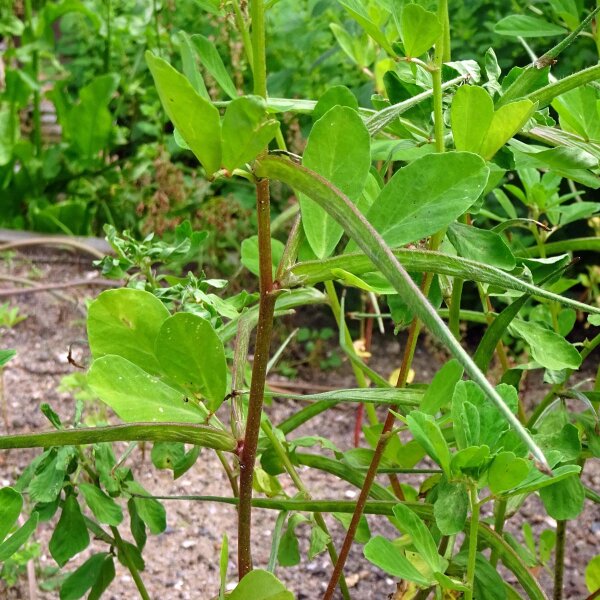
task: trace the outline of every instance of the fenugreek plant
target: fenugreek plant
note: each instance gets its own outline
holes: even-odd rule
[[[38,524],[59,513],[49,551],[61,567],[89,545],[89,532],[108,546],[66,577],[60,598],[99,597],[113,579],[115,555],[130,571],[142,597],[149,597],[143,579],[145,532],[158,533],[166,527],[164,506],[138,483],[124,462],[140,441],[153,442],[152,463],[181,477],[196,462],[201,447],[215,450],[231,484],[231,497],[187,497],[199,502],[216,501],[237,505],[237,588],[225,592],[228,553],[225,535],[220,565],[220,599],[294,598],[273,573],[278,561],[289,566],[300,560],[294,545],[279,546],[302,520],[311,526],[310,556],[327,551],[332,569],[324,599],[352,596],[343,577],[352,544],[363,543],[365,558],[402,584],[399,598],[547,598],[531,567],[553,565],[554,599],[562,598],[567,521],[579,517],[586,498],[595,504],[600,498],[582,479],[587,461],[600,455],[598,427],[599,376],[575,385],[573,378],[600,343],[600,306],[592,293],[588,305],[567,292],[580,282],[569,275],[574,253],[599,249],[598,238],[588,234],[600,205],[584,196],[599,186],[600,126],[597,64],[556,80],[551,68],[582,35],[598,42],[597,9],[584,14],[572,3],[551,2],[547,20],[515,14],[497,24],[498,33],[509,36],[561,35],[561,41],[504,75],[492,50],[476,60],[452,61],[448,2],[440,0],[432,11],[410,2],[338,0],[350,21],[330,25],[343,52],[374,82],[371,107],[361,106],[349,88],[334,85],[317,100],[269,98],[267,86],[267,2],[251,0],[248,12],[235,0],[231,7],[253,80],[252,94],[240,95],[216,49],[206,37],[179,35],[183,74],[151,51],[145,56],[177,143],[194,154],[208,180],[242,180],[255,186],[257,235],[242,244],[242,263],[259,278],[259,294],[217,295],[224,283],[192,275],[180,280],[155,275],[153,264],[183,257],[202,243],[202,235],[182,224],[172,245],[109,234],[118,256],[102,262],[105,272],[141,269],[128,287],[104,292],[89,305],[87,328],[92,359],[86,385],[123,423],[83,428],[80,409],[67,427],[48,406],[43,410],[56,430],[0,438],[0,448],[45,447],[14,486],[0,490],[0,561],[8,559],[28,540]],[[276,424],[262,404],[271,393],[266,385],[275,319],[308,304],[323,304],[338,324],[340,348],[352,366],[357,386],[303,397],[308,405]],[[408,329],[402,356],[389,358],[398,373],[394,386],[356,351],[340,290],[358,287],[370,300],[366,319],[392,318],[397,329]],[[296,429],[339,403],[363,404],[368,421],[362,428],[369,446],[360,452],[304,453],[299,448],[322,443],[328,432],[297,439]],[[503,529],[530,495],[537,495],[558,526],[535,539],[528,523],[524,528],[525,545]],[[443,346],[449,358],[427,385],[409,385],[409,375],[423,328]],[[270,187],[277,180],[295,192],[299,209],[285,243],[272,239]],[[299,465],[329,473],[358,487],[358,499],[315,498],[299,473]],[[252,561],[254,506],[279,511],[269,565]],[[278,116],[283,112],[313,120],[302,157],[287,151]],[[530,370],[542,370],[548,387],[542,402],[528,407],[519,390],[520,379]],[[387,516],[396,537],[371,536],[364,524],[364,514]],[[462,325],[475,320],[486,331],[471,353],[461,341]],[[196,64],[196,56],[229,100],[213,99]],[[329,533],[329,516],[343,514],[347,533],[340,545]],[[590,598],[598,596],[599,558],[586,568]],[[574,345],[566,339],[577,321],[587,320],[585,341]],[[289,497],[276,480],[282,472],[290,476],[298,494]],[[131,518],[131,543],[121,534],[125,502]],[[416,488],[409,474],[426,472],[428,478]],[[29,519],[13,532],[26,500]],[[131,442],[118,460],[112,442]],[[567,226],[574,222],[588,233],[572,237]],[[487,504],[493,508],[493,525],[480,517]],[[253,361],[248,381],[246,366],[253,331]],[[351,19],[363,37],[354,37],[347,28]],[[525,349],[516,360],[511,347]],[[418,468],[424,458],[435,468]],[[482,309],[473,309],[473,291]]]

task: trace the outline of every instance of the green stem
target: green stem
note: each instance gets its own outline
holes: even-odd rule
[[[42,148],[41,125],[41,98],[38,90],[39,76],[39,51],[36,49],[32,51],[31,60],[31,67],[32,71],[31,76],[36,85],[36,89],[33,93],[33,124],[32,135],[35,152],[38,157],[41,153]],[[33,25],[33,13],[31,0],[25,0],[24,7],[26,27],[30,38],[30,42],[36,42]]]
[[[443,31],[435,47],[435,54],[434,61],[435,67],[432,72],[434,120],[435,143],[437,152],[445,152],[444,138],[443,105],[442,76],[442,66],[445,59],[449,60],[449,28],[447,27],[448,21],[448,4],[447,0],[440,0],[438,4],[438,18],[443,25]],[[448,53],[448,58],[445,57]]]
[[[473,600],[473,595],[475,572],[476,565],[477,547],[478,532],[480,511],[480,505],[478,500],[476,484],[471,484],[470,491],[471,517],[469,532],[469,547],[467,568],[466,575],[466,584],[469,588],[464,595],[465,600]]]
[[[449,309],[449,328],[457,339],[459,341],[461,337],[460,330],[460,313],[462,293],[464,284],[464,280],[459,278],[455,278],[453,284],[451,303]]]
[[[563,596],[565,547],[566,537],[566,521],[562,520],[557,521],[555,557],[554,576],[553,600],[562,600]]]
[[[111,526],[111,531],[121,555],[134,581],[140,595],[143,600],[150,600],[150,597],[146,589],[142,579],[133,561],[130,556],[127,548],[117,528],[118,527]]]
[[[273,431],[271,423],[266,419],[261,422],[261,427],[273,446],[276,453],[282,462],[285,469],[300,493],[308,500],[312,499],[311,495],[308,489],[302,481],[282,444]],[[338,559],[338,555],[332,540],[329,530],[323,517],[319,511],[313,513],[316,524],[328,535],[329,541],[326,546],[333,565],[335,565]],[[350,600],[350,594],[344,577],[340,577],[340,589],[345,600]]]
[[[548,105],[556,97],[566,92],[586,84],[596,81],[600,76],[600,64],[596,64],[548,85],[525,96],[526,98],[535,103],[537,102],[540,109]]]
[[[348,347],[352,347],[352,338],[341,313],[341,307],[334,285],[332,281],[325,281],[325,288],[333,315],[339,328],[343,328],[343,336]],[[370,387],[362,370],[352,362],[352,368],[358,387],[363,388]],[[366,412],[370,422],[373,425],[378,423],[375,408],[369,404],[366,408]]]
[[[503,530],[506,516],[507,500],[503,499],[496,499],[494,506],[494,531],[501,537]],[[498,564],[499,554],[497,549],[493,549],[490,556],[490,563],[494,568]]]
[[[252,29],[251,34],[251,43],[253,59],[254,94],[267,98],[266,73],[266,46],[265,23],[265,9],[263,0],[252,0],[250,5],[251,7],[251,25]]]
[[[234,15],[236,26],[242,38],[245,53],[252,72],[254,68],[252,43],[245,21],[244,16],[241,11],[239,3],[239,0],[233,0],[232,4],[234,11]]]

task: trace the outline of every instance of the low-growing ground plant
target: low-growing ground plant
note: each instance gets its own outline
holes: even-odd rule
[[[259,277],[258,293],[227,294],[226,282],[198,273],[179,278],[157,271],[157,263],[184,262],[199,251],[206,236],[183,222],[170,242],[107,231],[116,253],[99,264],[105,274],[128,278],[128,287],[103,292],[88,306],[87,331],[92,361],[84,384],[121,419],[83,427],[85,404],[78,399],[72,418],[64,423],[48,404],[41,407],[52,428],[48,431],[0,437],[0,448],[44,448],[13,485],[0,490],[0,561],[6,561],[22,548],[41,522],[54,522],[48,550],[61,568],[89,546],[91,536],[107,544],[64,578],[60,598],[100,597],[115,577],[115,559],[128,568],[142,598],[150,597],[144,582],[146,536],[166,530],[165,506],[142,486],[126,461],[142,442],[151,442],[151,463],[181,478],[197,462],[202,448],[216,452],[232,487],[230,497],[192,499],[228,503],[237,506],[237,588],[225,591],[229,559],[228,532],[224,532],[219,568],[221,586],[207,594],[232,600],[295,597],[273,574],[275,568],[299,563],[295,527],[302,522],[311,528],[309,556],[327,552],[332,567],[324,599],[352,597],[343,574],[352,544],[362,543],[365,558],[400,583],[396,598],[547,598],[532,568],[552,569],[554,599],[562,598],[567,524],[600,496],[581,479],[588,461],[600,456],[598,409],[600,380],[595,372],[581,382],[599,342],[600,308],[595,297],[586,305],[573,292],[582,280],[573,273],[573,255],[600,249],[592,224],[599,207],[589,192],[600,187],[599,64],[556,79],[551,69],[580,35],[598,40],[597,9],[584,11],[577,3],[552,2],[552,22],[519,14],[498,24],[505,35],[522,36],[533,30],[561,36],[559,44],[530,49],[533,62],[502,71],[492,49],[470,60],[452,61],[448,4],[339,0],[348,21],[331,24],[340,47],[375,84],[370,107],[343,85],[332,86],[317,100],[268,97],[267,45],[270,3],[253,0],[248,8],[233,0],[236,23],[253,83],[252,94],[240,95],[217,50],[207,37],[195,37],[210,85],[199,71],[186,36],[180,36],[183,74],[153,51],[145,57],[178,145],[194,153],[207,179],[238,181],[255,186],[257,234],[242,243],[241,264]],[[339,351],[352,365],[356,386],[302,397],[308,404],[281,422],[272,422],[263,400],[284,395],[266,388],[266,374],[286,351],[286,344],[271,352],[274,320],[306,305],[323,305],[338,325]],[[396,331],[407,329],[401,357],[390,356],[389,372],[379,373],[366,361],[372,339],[353,339],[347,320],[344,289],[356,288],[368,298],[360,319],[392,319]],[[342,402],[365,406],[364,447],[343,452],[327,440],[327,430],[299,438],[295,432],[304,423]],[[449,355],[430,383],[409,384],[412,361],[424,328]],[[504,528],[529,496],[538,495],[544,510],[558,524],[536,536],[525,522],[522,544]],[[359,488],[357,499],[315,498],[299,472],[302,465],[331,474]],[[254,506],[279,511],[269,564],[252,562]],[[270,188],[275,182],[294,192],[300,210],[290,209],[286,240],[272,239]],[[306,114],[309,134],[302,157],[288,151],[280,129],[281,113]],[[547,393],[534,407],[524,404],[519,382],[534,370],[542,371]],[[466,350],[461,338],[466,322],[480,323],[484,332],[474,347]],[[395,534],[371,536],[364,515],[388,520]],[[591,599],[598,596],[599,560],[595,557],[585,571]],[[348,531],[341,545],[329,533],[330,516],[335,514]],[[287,494],[277,478],[285,473],[297,490]],[[566,340],[578,321],[585,341]],[[417,488],[409,474],[428,475]],[[399,372],[393,385],[387,377],[395,367]],[[198,3],[214,12],[215,2]],[[507,344],[520,351],[516,361]]]

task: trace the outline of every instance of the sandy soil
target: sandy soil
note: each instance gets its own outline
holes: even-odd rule
[[[68,345],[85,340],[84,300],[98,293],[99,288],[80,287],[62,290],[59,297],[44,292],[0,299],[16,304],[28,318],[12,329],[2,331],[0,347],[16,348],[18,355],[5,369],[4,381],[9,433],[47,429],[47,422],[38,409],[46,401],[67,421],[73,410],[73,401],[69,394],[57,391],[59,380],[76,369],[67,362]],[[185,501],[168,501],[167,506],[168,528],[162,535],[149,537],[144,556],[147,564],[143,576],[152,598],[175,599],[211,599],[218,592],[218,557],[223,531],[229,536],[231,582],[235,576],[236,521],[234,508],[220,504],[202,504]],[[167,471],[157,471],[147,458],[144,462],[139,452],[132,455],[128,463],[144,487],[156,494],[230,495],[229,485],[213,452],[204,451],[192,470],[175,482]],[[565,598],[583,598],[587,595],[584,579],[585,564],[597,553],[600,540],[600,514],[597,507],[586,501],[585,511],[578,521],[569,525]],[[70,254],[44,251],[0,261],[0,273],[33,278],[44,283],[94,276],[90,260]],[[346,572],[353,599],[384,599],[395,590],[395,582],[365,560],[360,546],[355,544]],[[331,566],[327,555],[323,554],[309,562],[306,557],[298,567],[278,570],[278,574],[297,595],[298,600],[319,598],[326,585]],[[351,448],[354,423],[354,408],[339,407],[313,421],[298,432],[328,436],[342,449]],[[305,468],[300,472],[315,498],[355,498],[358,492],[351,485]],[[268,559],[276,513],[256,509],[254,520],[255,531],[254,558],[257,566],[265,566]],[[11,485],[36,452],[32,451],[7,451],[0,453],[0,486]],[[539,501],[533,497],[508,524],[508,530],[518,533],[524,520],[531,522],[535,531],[555,527],[555,522],[540,511]],[[118,600],[138,597],[132,579],[123,567],[117,564],[117,577],[104,597]],[[386,338],[373,359],[382,371],[389,372],[398,360],[400,347],[398,340]],[[46,549],[51,530],[46,524],[34,536],[43,546],[37,565],[37,580],[42,582],[55,563]],[[442,357],[420,348],[415,361],[418,380],[428,381]],[[314,373],[311,381],[352,384],[348,366],[344,365],[338,372]],[[279,422],[298,407],[292,401],[275,401],[268,411],[274,423]],[[29,598],[27,581],[25,576],[18,585],[8,590],[0,583],[0,598]],[[596,461],[586,464],[585,481],[595,489],[600,489],[600,463]],[[394,530],[385,519],[368,518],[373,532],[392,535]],[[68,565],[69,570],[80,564],[94,550],[107,550],[105,545],[95,541],[89,549]],[[328,518],[338,548],[344,533],[338,522]],[[542,396],[544,391],[534,386],[527,392],[530,402]],[[57,590],[37,593],[41,599],[59,598]],[[551,584],[550,575],[542,573],[540,577],[549,593]],[[86,361],[85,351],[76,345],[76,359]],[[14,287],[15,283],[0,281],[0,290]],[[305,557],[308,540],[303,538],[300,549]],[[282,478],[287,491],[294,493],[290,482]],[[0,433],[6,433],[5,425],[0,423]]]

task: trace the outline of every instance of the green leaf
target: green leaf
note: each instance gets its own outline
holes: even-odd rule
[[[515,487],[523,481],[529,472],[530,466],[528,462],[522,458],[517,458],[513,452],[500,452],[493,460],[487,472],[488,483],[490,490],[493,494],[497,494]]]
[[[452,535],[462,531],[466,522],[469,504],[469,499],[465,484],[458,482],[452,483],[443,478],[437,487],[437,491],[438,495],[434,505],[434,514],[436,523],[440,531],[444,535]]]
[[[241,262],[249,271],[255,275],[259,276],[259,263],[258,240],[258,236],[254,235],[244,240],[241,245]],[[273,268],[272,272],[274,277],[286,245],[275,239],[271,239],[271,251]]]
[[[228,544],[228,536],[224,533],[223,535],[221,547],[219,568],[220,576],[219,600],[224,600],[225,589],[227,580],[227,575],[229,555]]]
[[[100,488],[92,484],[84,483],[80,483],[77,488],[82,494],[87,504],[97,520],[101,523],[113,526],[117,526],[123,521],[123,515],[121,507],[109,496],[103,492]]]
[[[229,104],[225,113],[222,125],[223,154],[222,159],[223,166],[231,172],[236,168],[244,166],[248,162],[252,161],[267,145],[271,141],[279,127],[279,122],[274,119],[266,119],[266,105],[264,99],[258,96],[244,96],[234,100]]]
[[[464,369],[456,359],[451,359],[444,364],[437,372],[426,390],[418,410],[424,413],[434,415],[441,409],[450,403],[455,385],[463,376]]]
[[[390,246],[400,246],[416,241],[440,231],[465,212],[473,205],[483,191],[487,182],[489,170],[481,158],[473,154],[462,152],[451,152],[447,153],[427,155],[400,169],[386,185],[367,213],[367,219]]]
[[[90,349],[95,360],[106,355],[117,355],[124,358],[150,373],[156,374],[161,371],[154,353],[156,338],[163,322],[169,317],[169,313],[162,302],[151,293],[141,290],[122,288],[120,289],[103,291],[90,305],[88,312],[87,329]]]
[[[410,537],[412,544],[431,570],[433,572],[437,571],[444,572],[448,563],[437,551],[437,546],[429,529],[417,514],[405,505],[401,504],[397,504],[393,509],[394,514],[402,531]]]
[[[0,563],[4,562],[16,553],[28,540],[36,529],[38,523],[39,517],[37,512],[33,512],[29,519],[13,534],[0,544]]]
[[[287,589],[273,574],[263,570],[255,569],[243,577],[234,590],[227,596],[228,600],[294,600],[294,594]]]
[[[11,349],[0,349],[0,369],[1,369],[11,360],[17,355],[16,351]]]
[[[509,429],[505,420],[501,418],[499,409],[486,401],[484,393],[478,385],[471,381],[461,381],[456,386],[452,402],[452,413],[455,426],[458,421],[456,415],[460,413],[460,409],[471,411],[464,414],[473,435],[473,424],[479,429],[475,438],[468,438],[463,441],[463,446],[459,442],[459,447],[463,447],[471,445],[486,445],[493,451],[497,450],[503,433]],[[507,410],[514,414],[517,410],[518,398],[515,388],[506,384],[500,384],[496,388]]]
[[[577,518],[581,513],[584,507],[585,493],[583,485],[578,476],[572,476],[542,488],[538,491],[548,514],[553,518],[557,520],[567,520]]]
[[[190,394],[201,395],[206,399],[206,403],[211,412],[215,412],[225,399],[227,380],[227,366],[223,344],[209,321],[190,313],[177,313],[164,321],[156,339],[156,354],[162,370],[171,380]],[[182,402],[180,398],[178,402],[181,407]]]
[[[119,356],[108,355],[94,361],[88,375],[88,383],[96,395],[113,409],[122,420],[128,422],[169,422],[198,423],[204,420],[206,413],[200,406],[188,399],[183,393],[144,371],[134,364]]]
[[[231,99],[237,98],[238,94],[235,86],[217,50],[212,42],[207,38],[200,34],[191,35],[191,40],[195,47],[201,62],[213,78]]]
[[[162,533],[166,528],[166,511],[164,507],[159,501],[152,498],[142,498],[135,496],[133,500],[137,513],[141,519],[147,526],[151,533],[155,535]],[[148,496],[149,494],[140,484],[134,481],[127,481],[126,486],[127,492],[143,496]]]
[[[577,350],[561,336],[553,331],[537,323],[514,319],[509,328],[511,332],[525,340],[530,347],[533,359],[543,367],[551,370],[572,369],[577,370],[582,361],[581,356]]]
[[[129,498],[127,502],[127,506],[130,517],[130,530],[137,546],[141,552],[144,548],[147,540],[146,527],[144,522],[139,515],[135,501],[135,498]]]
[[[455,222],[450,224],[447,232],[448,238],[460,256],[482,262],[509,271],[515,268],[516,264],[515,257],[502,237],[493,231],[470,226]]]
[[[453,136],[456,149],[476,153],[480,155],[487,160],[491,159],[502,146],[518,132],[532,115],[535,110],[535,104],[528,100],[521,100],[505,104],[495,111],[492,98],[485,89],[477,86],[462,86],[456,93],[452,103],[451,114]]]
[[[473,357],[475,362],[484,373],[487,373],[491,360],[497,346],[509,325],[516,317],[521,309],[530,298],[530,294],[525,294],[506,307],[494,320],[491,325],[487,328],[481,340]]]
[[[49,549],[50,553],[59,566],[63,566],[74,556],[88,547],[90,541],[88,531],[76,497],[72,493],[65,498],[60,518],[54,530],[49,543]]]
[[[151,459],[154,466],[158,469],[174,469],[174,465],[185,456],[185,445],[179,442],[159,442],[152,445]]]
[[[416,411],[412,411],[407,418],[407,422],[409,429],[417,441],[426,451],[436,463],[438,463],[447,475],[449,475],[450,469],[450,452],[446,441],[439,427],[432,416]]]
[[[99,600],[99,599],[115,578],[115,570],[113,556],[109,555],[105,559],[101,567],[100,572],[88,596],[87,600]]]
[[[44,503],[53,502],[59,495],[64,481],[66,470],[66,466],[60,458],[65,456],[69,451],[62,448],[52,450],[46,455],[47,459],[41,462],[36,469],[34,476],[29,485],[29,493],[32,500],[37,502]]]
[[[20,493],[11,487],[7,487],[0,489],[0,543],[1,543],[17,521],[21,511],[23,503],[23,499]]]
[[[174,479],[177,479],[187,472],[196,462],[200,454],[201,449],[201,445],[196,445],[179,460],[174,464],[173,473]]]
[[[451,108],[451,120],[454,143],[457,150],[480,153],[486,135],[494,116],[494,106],[492,98],[484,88],[472,85],[460,86],[453,98]]]
[[[89,558],[78,568],[65,579],[60,588],[60,600],[77,600],[83,597],[89,589],[93,586],[100,575],[106,559],[111,556],[108,552],[94,554]]]
[[[315,106],[311,116],[314,123],[325,115],[330,109],[336,106],[345,106],[358,112],[359,106],[356,96],[345,86],[341,85],[336,85],[328,88],[319,99]]]
[[[363,551],[366,558],[373,564],[380,568],[386,573],[398,578],[414,582],[424,587],[430,585],[431,581],[422,574],[405,556],[392,542],[381,536],[375,536],[366,544]]]
[[[113,117],[108,109],[108,105],[119,84],[119,76],[113,73],[96,77],[93,81],[80,90],[79,103],[72,107],[67,116],[66,123],[66,131],[81,159],[92,159],[107,146],[113,126]]]
[[[334,184],[354,202],[358,200],[363,189],[369,172],[371,162],[370,153],[370,137],[362,120],[356,111],[344,106],[334,106],[313,125],[303,157],[303,164]],[[300,194],[299,199],[304,230],[311,248],[318,258],[324,258],[331,255],[343,234],[343,228],[317,204],[304,194]]]
[[[481,446],[470,446],[462,449],[452,455],[451,464],[451,470],[454,475],[461,475],[465,474],[473,479],[477,479],[482,469],[486,466],[490,459],[490,450],[488,446],[485,445]]]
[[[585,571],[585,580],[588,591],[592,594],[596,592],[600,587],[600,555],[594,556],[587,565]]]
[[[391,45],[388,41],[385,35],[380,29],[378,25],[371,19],[363,3],[359,0],[337,0],[347,11],[363,28],[373,40],[377,42],[391,57],[395,54]]]
[[[563,28],[553,24],[543,19],[526,15],[510,15],[500,20],[494,27],[494,32],[501,35],[519,37],[548,37],[560,35],[564,35],[568,32]]]
[[[16,111],[9,106],[3,106],[0,110],[0,166],[6,166],[12,159],[14,147],[17,141],[19,132],[19,123]]]
[[[559,96],[553,100],[552,107],[558,112],[561,128],[566,131],[577,134],[587,141],[600,139],[600,115],[598,94],[595,88],[588,86],[581,86],[567,92]]]
[[[402,37],[406,56],[411,57],[419,57],[431,48],[439,39],[443,32],[443,28],[435,13],[426,10],[417,4],[409,4],[404,6],[401,17],[402,31]]]
[[[160,99],[167,114],[183,139],[201,163],[209,176],[218,171],[221,165],[221,127],[219,111],[208,101],[200,96],[185,77],[162,59],[154,55],[150,52],[146,52],[146,60],[154,79]]]
[[[196,92],[204,98],[210,101],[210,97],[207,90],[202,76],[196,64],[194,51],[190,37],[181,29],[175,36],[179,46],[182,62],[183,73],[190,83]]]
[[[313,524],[311,528],[310,543],[308,553],[308,559],[313,560],[315,556],[316,556],[326,550],[327,545],[331,540],[330,536],[317,524]]]

